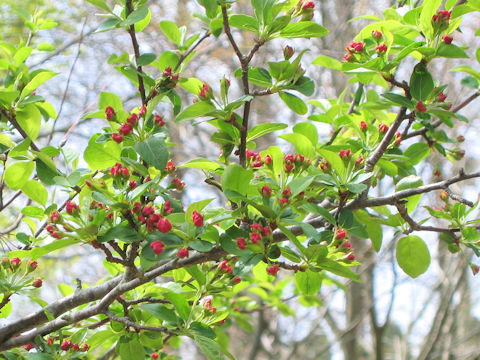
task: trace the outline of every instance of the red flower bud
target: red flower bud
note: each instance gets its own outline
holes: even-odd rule
[[[177,257],[180,258],[184,258],[189,256],[189,252],[187,248],[180,248],[177,253]]]
[[[172,72],[172,71],[171,67],[168,67],[164,70],[163,75],[165,77],[171,76]]]
[[[382,32],[381,32],[377,30],[373,30],[372,33],[371,32],[373,38],[378,39],[382,38],[383,36]]]
[[[53,338],[49,337],[46,342],[47,345],[49,346],[53,344],[54,340]]]
[[[448,35],[443,35],[442,37],[442,41],[446,44],[451,44],[453,40],[453,37]]]
[[[285,198],[281,198],[279,201],[279,202],[281,206],[285,205],[289,203],[289,199],[284,197]]]
[[[35,347],[31,344],[27,344],[20,346],[27,351],[29,351]]]
[[[161,254],[164,250],[164,246],[163,242],[156,240],[158,241],[152,241],[154,242],[150,243],[150,246],[156,255],[157,255]]]
[[[157,114],[155,114],[154,119],[156,125],[160,127],[164,126],[166,124],[164,120],[163,121],[163,117]]]
[[[382,123],[380,123],[378,127],[379,131],[382,133],[386,133],[389,129],[389,128],[386,124]]]
[[[77,352],[81,349],[80,348],[79,344],[75,343],[72,347],[73,351]]]
[[[150,357],[152,360],[156,360],[159,359],[159,354],[155,352],[151,354]]]
[[[130,177],[130,173],[128,169],[129,168],[124,167],[123,166],[120,170],[121,175],[125,178],[129,178]]]
[[[353,255],[352,253],[347,256],[347,260],[352,261],[356,260],[355,259],[354,253]]]
[[[140,202],[136,201],[133,206],[132,208],[132,212],[135,213],[136,213],[141,209],[142,205]]]
[[[287,45],[286,47],[285,45],[284,52],[283,50],[285,60],[287,60],[291,58],[294,54],[294,50],[291,46]]]
[[[271,188],[268,186],[266,185],[261,188],[260,192],[262,195],[262,196],[266,197],[270,197],[272,192]]]
[[[295,166],[293,165],[295,164],[285,164],[285,171],[288,173],[292,172]]]
[[[125,123],[121,125],[119,132],[125,136],[126,136],[132,133],[133,129],[132,125],[128,124],[129,123]]]
[[[263,228],[264,227],[260,224],[258,223],[254,223],[250,225],[250,229],[255,232],[261,232],[261,231]]]
[[[238,237],[237,240],[237,246],[240,247],[238,248],[243,250],[246,249],[247,244],[244,238],[242,237]]]
[[[424,105],[422,101],[418,101],[415,107],[415,111],[422,113],[426,112],[427,110],[426,106]]]
[[[112,136],[112,138],[115,142],[120,143],[123,141],[123,135],[118,133],[113,133]]]
[[[195,210],[194,209],[192,216],[193,221],[194,225],[198,227],[202,227],[203,225],[203,217],[200,213]]]
[[[172,160],[171,160],[167,162],[165,169],[168,173],[171,173],[175,171],[176,169],[176,168]]]
[[[129,188],[133,190],[134,189],[136,188],[137,184],[138,183],[134,180],[130,180],[129,183]]]
[[[263,160],[266,165],[271,165],[272,163],[272,157],[270,155],[266,155],[264,159],[265,160]]]
[[[204,100],[210,97],[211,93],[211,89],[210,88],[207,84],[203,84],[203,85],[199,94],[200,99]]]
[[[278,272],[281,269],[276,265],[271,265],[266,268],[267,273],[273,276],[276,276]]]
[[[173,179],[171,183],[176,189],[180,191],[184,189],[185,185],[186,184],[182,181],[177,177]]]
[[[17,257],[10,259],[10,265],[14,268],[15,268],[19,267],[21,263],[21,259]]]
[[[71,215],[76,214],[78,212],[79,208],[76,204],[70,201],[67,201],[65,207],[67,213]]]
[[[291,190],[290,188],[286,188],[285,191],[284,189],[282,193],[283,197],[289,198],[287,197],[290,197],[292,194]]]
[[[147,216],[147,217],[153,214],[154,214],[155,210],[153,206],[149,205],[147,206],[145,206],[142,210],[142,215]]]
[[[254,232],[250,234],[250,241],[252,241],[252,243],[257,244],[262,239],[260,234],[256,232]]]
[[[65,351],[68,351],[72,345],[72,342],[70,340],[66,340],[62,342],[60,348]]]
[[[234,276],[233,283],[233,284],[237,284],[241,282],[242,281],[241,277],[237,276],[235,278]]]
[[[360,127],[362,131],[366,131],[368,126],[366,122],[365,121],[361,121],[360,123]]]
[[[115,113],[114,109],[110,106],[107,106],[105,110],[106,118],[109,122],[110,121],[114,118],[115,114]]]
[[[313,1],[308,1],[304,2],[302,6],[302,10],[310,9],[314,9],[315,5]]]
[[[263,237],[264,236],[267,237],[271,235],[272,231],[271,233],[271,228],[267,226],[265,227],[263,227],[261,232]]]
[[[353,52],[357,52],[359,53],[363,51],[364,49],[365,44],[364,43],[360,41],[358,42],[352,41],[347,48],[348,51]]]
[[[345,238],[346,236],[346,231],[342,229],[337,229],[336,233],[335,238],[340,240]]]
[[[344,57],[345,61],[349,62],[353,62],[354,60],[354,54],[351,52],[346,52],[348,53],[344,54],[343,59]]]
[[[157,228],[160,232],[164,233],[168,233],[172,228],[172,226],[168,219],[164,218],[163,218],[159,220],[157,224]]]
[[[356,161],[355,164],[356,166],[360,166],[364,160],[363,157],[360,156]]]
[[[130,115],[127,119],[127,123],[133,126],[135,126],[137,124],[138,118],[137,114],[133,113],[135,114]],[[125,135],[127,135],[126,133]]]
[[[381,53],[385,53],[387,51],[387,47],[385,43],[383,43],[379,45],[375,48],[377,52]]]
[[[29,264],[29,271],[34,271],[38,266],[38,262],[36,261],[30,261]]]
[[[342,246],[342,247],[347,248],[351,248],[352,246],[350,242],[347,241],[343,243]]]
[[[56,211],[55,211],[51,213],[50,218],[49,218],[52,223],[60,223],[62,219],[61,220],[61,215]]]
[[[341,150],[339,153],[340,158],[349,158],[351,154],[351,150],[349,149],[345,149],[347,150]]]
[[[448,95],[445,95],[442,91],[441,93],[437,95],[437,101],[440,102],[444,102],[446,100],[447,96]]]
[[[233,272],[233,268],[230,265],[227,260],[223,260],[220,264],[220,269],[223,271],[227,273],[229,273]]]

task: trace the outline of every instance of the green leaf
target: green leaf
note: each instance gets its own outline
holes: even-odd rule
[[[179,167],[192,168],[196,168],[205,170],[214,171],[218,169],[223,167],[223,165],[213,161],[203,158],[198,158],[196,159],[190,160],[190,161],[184,164],[179,166]]]
[[[146,311],[146,312],[163,321],[174,323],[178,322],[177,321],[177,317],[174,311],[162,305],[158,304],[145,304],[140,306],[139,306],[141,310]]]
[[[161,30],[167,38],[176,44],[179,45],[181,40],[181,34],[180,30],[176,24],[175,22],[165,20],[160,22],[160,28]]]
[[[250,141],[254,140],[266,134],[276,131],[281,130],[286,128],[287,126],[286,124],[272,123],[263,123],[254,127],[248,131],[247,140],[247,142]]]
[[[399,191],[407,189],[419,187],[419,186],[423,185],[423,179],[416,175],[411,175],[401,179],[396,185],[395,187],[396,191]]]
[[[437,50],[437,51],[436,55],[448,58],[467,58],[469,57],[467,53],[461,48],[455,45],[442,43]]]
[[[97,238],[99,242],[106,242],[117,239],[127,243],[131,243],[142,240],[142,238],[132,227],[128,226],[117,225],[111,228],[102,236]]]
[[[314,295],[320,290],[322,281],[322,275],[318,272],[311,271],[309,268],[305,271],[297,271],[295,274],[295,282],[297,289],[301,292],[306,295]]]
[[[138,58],[137,63],[138,66],[144,66],[149,64],[155,60],[156,58],[156,54],[152,53],[146,53],[144,54],[143,54]]]
[[[33,104],[29,104],[24,107],[18,110],[16,114],[16,119],[21,127],[32,141],[36,140],[40,132],[41,124],[41,114],[37,107]]]
[[[111,11],[105,0],[88,0],[86,1],[98,7],[99,8],[104,10],[108,12],[112,12]]]
[[[36,202],[44,206],[45,206],[48,199],[48,194],[47,190],[44,185],[37,181],[33,180],[28,180],[22,187],[22,192],[25,194],[31,199]]]
[[[242,14],[234,14],[229,17],[229,22],[231,26],[239,28],[246,31],[257,33],[259,25],[257,20],[254,17]]]
[[[291,134],[285,134],[278,137],[290,142],[293,146],[294,145],[296,150],[299,154],[303,155],[308,158],[313,158],[315,154],[314,147],[310,141],[307,137],[301,134],[297,133]]]
[[[432,18],[435,14],[437,10],[442,2],[442,0],[428,0],[423,3],[422,10],[420,14],[420,26],[424,34],[427,39],[433,40],[433,33]]]
[[[198,3],[205,8],[207,17],[211,19],[216,17],[218,5],[217,3],[217,0],[198,0]]]
[[[296,113],[302,115],[306,114],[308,110],[308,108],[304,101],[302,100],[298,97],[292,94],[287,92],[282,91],[278,93],[280,97],[289,108]]]
[[[176,118],[175,121],[177,122],[194,119],[200,117],[209,115],[216,111],[216,107],[208,102],[203,101],[199,101],[183,110]]]
[[[6,184],[10,189],[15,190],[21,189],[27,182],[34,169],[34,163],[30,161],[26,162],[19,162],[9,165],[6,169],[4,173],[4,179]]]
[[[141,344],[136,337],[129,338],[123,335],[119,340],[116,346],[116,354],[120,355],[121,360],[136,360],[145,359],[146,353],[144,348]]]
[[[171,292],[165,294],[165,296],[174,306],[177,312],[182,319],[186,321],[189,317],[191,309],[191,307],[188,302],[186,298],[183,294],[179,294]]]
[[[336,59],[328,56],[322,55],[321,55],[314,59],[312,63],[313,65],[317,65],[341,71],[342,69],[342,63]]]
[[[315,146],[318,142],[318,135],[317,128],[312,123],[308,122],[301,122],[296,124],[293,128],[294,133],[302,134],[303,135],[308,138],[313,146]]]
[[[313,181],[315,177],[313,176],[302,176],[304,177],[299,177],[294,179],[287,185],[291,190],[292,194],[291,196],[293,197],[297,195],[301,192],[305,190]]]
[[[405,150],[404,154],[408,159],[408,163],[412,165],[415,165],[419,163],[424,159],[429,156],[431,151],[429,146],[425,143],[421,142],[413,144],[406,150]]]
[[[343,161],[338,154],[328,150],[322,149],[321,148],[318,152],[321,156],[325,158],[334,170],[341,176],[342,176],[346,173],[346,169],[344,164]]]
[[[213,340],[207,337],[199,335],[195,332],[194,339],[196,341],[200,348],[207,356],[209,360],[224,360],[220,346]]]
[[[148,14],[148,8],[147,6],[143,6],[139,8],[138,8],[128,15],[127,19],[121,22],[120,26],[130,26],[144,19],[145,19]]]
[[[343,265],[336,261],[326,258],[319,258],[317,261],[318,265],[323,269],[327,271],[331,272],[337,275],[348,278],[355,281],[358,281],[358,276],[359,275],[354,272],[348,267]]]
[[[332,224],[336,224],[336,221],[333,215],[326,209],[315,204],[309,203],[307,203],[302,205],[301,204],[300,208],[305,210],[308,212],[318,215],[322,216],[323,218]]]
[[[146,17],[142,20],[136,23],[135,22],[134,28],[136,33],[142,32],[150,23],[151,22],[152,14],[150,9],[149,8]]]
[[[117,18],[110,18],[102,23],[97,29],[94,33],[98,33],[108,31],[116,28],[121,22],[121,20]]]
[[[101,134],[95,134],[90,140],[88,145],[84,153],[84,159],[88,164],[91,170],[103,170],[116,164],[114,163],[120,162],[121,149],[120,145],[112,141],[108,141],[104,143],[97,143],[96,140]]]
[[[210,203],[215,199],[211,198],[213,199],[207,199],[192,203],[189,205],[185,213],[185,218],[188,223],[193,224],[193,218],[192,220],[193,211],[201,212],[209,203]]]
[[[290,23],[280,31],[278,37],[289,38],[301,38],[322,37],[329,33],[328,29],[314,22],[310,21],[300,21],[302,22]]]
[[[169,154],[165,142],[162,138],[155,136],[151,136],[145,140],[134,145],[134,148],[140,156],[148,165],[153,166],[159,170],[164,170],[168,160]]]
[[[386,93],[380,95],[382,96],[388,100],[398,105],[412,109],[413,107],[412,101],[407,98],[404,96],[398,94],[392,93]]]
[[[465,65],[460,65],[462,66],[458,66],[451,69],[449,70],[451,71],[460,72],[458,71],[465,72],[471,75],[476,79],[480,81],[480,73],[469,66]]]
[[[227,167],[224,171],[221,177],[222,188],[225,192],[225,190],[231,190],[236,192],[242,195],[246,195],[248,191],[251,179],[253,178],[253,170],[247,170],[240,166],[236,164],[232,164]]]
[[[39,72],[27,83],[27,84],[23,89],[20,95],[19,101],[23,99],[34,91],[41,85],[48,80],[58,74],[54,72],[47,70],[43,70]]]
[[[236,262],[234,266],[234,270],[233,274],[236,276],[241,276],[250,272],[256,264],[258,264],[262,259],[264,254],[260,254],[252,253],[251,254],[247,254],[243,256]]]
[[[434,83],[432,75],[428,71],[426,67],[423,63],[418,63],[414,68],[410,80],[410,91],[412,96],[416,99],[421,101],[425,101],[433,90],[434,88]]]
[[[396,255],[397,261],[402,270],[411,277],[415,278],[424,273],[428,269],[431,260],[429,251],[427,246],[423,240],[417,236],[409,235],[399,240],[396,247]]]
[[[257,68],[253,67],[249,67],[248,78],[249,82],[250,82],[256,85],[266,87],[271,87],[272,85],[272,78],[268,70],[258,67]],[[241,77],[241,73],[242,73],[241,69],[239,68],[234,73],[237,78]]]

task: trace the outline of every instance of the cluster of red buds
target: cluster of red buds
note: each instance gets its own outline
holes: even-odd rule
[[[169,174],[173,173],[176,169],[176,168],[172,160],[171,160],[167,162],[165,169],[165,171]]]
[[[264,165],[264,164],[269,165],[272,163],[272,159],[270,155],[266,155],[262,160],[262,156],[260,154],[248,149],[246,151],[246,156],[248,164],[252,167],[257,168],[258,168]]]
[[[168,219],[163,216],[171,212],[170,204],[167,208],[164,204],[163,212],[156,212],[159,210],[153,205],[147,205],[143,206],[140,202],[135,202],[131,212],[134,214],[138,214],[137,218],[140,223],[146,225],[147,230],[152,231],[156,229],[163,233],[168,233],[172,228],[172,226]],[[168,212],[164,211],[167,210]]]
[[[353,41],[349,43],[349,45],[345,48],[347,51],[345,55],[344,54],[344,58],[347,62],[351,62],[355,61],[355,54],[359,54],[363,52],[365,47],[365,43],[360,41],[356,42],[357,41]]]
[[[1,259],[1,267],[9,272],[15,273],[21,269],[22,260],[17,257],[10,259],[7,256]],[[26,272],[27,274],[35,271],[38,266],[38,261],[29,261],[26,267]],[[43,283],[40,278],[32,279],[32,286],[36,288],[40,288]]]
[[[320,169],[324,172],[327,173],[330,171],[331,167],[331,166],[327,160],[328,159],[322,158],[319,164]]]
[[[269,274],[273,276],[277,276],[278,273],[280,269],[281,268],[277,265],[274,264],[267,266],[266,271]]]
[[[80,351],[85,352],[89,350],[89,348],[88,344],[84,344],[80,345],[75,343],[71,343],[73,342],[69,340],[65,340],[61,343],[60,347],[63,351],[67,351],[71,350],[74,352],[78,352]],[[47,341],[47,345],[49,345],[48,343],[48,339]],[[52,342],[53,344],[53,340],[52,338]]]
[[[220,263],[219,268],[222,272],[228,273],[226,274],[231,274],[233,272],[233,268],[227,260],[224,260]]]
[[[128,168],[123,166],[121,163],[116,163],[109,171],[110,175],[111,175],[115,178],[124,178],[126,179],[130,177],[130,172]]]
[[[288,173],[296,172],[300,172],[304,170],[310,165],[311,161],[311,159],[306,159],[303,155],[299,154],[288,154],[284,156],[285,168],[285,172]]]
[[[378,129],[381,134],[384,134],[388,132],[389,128],[389,126],[383,123],[381,123],[378,125]]]
[[[451,16],[451,12],[447,10],[439,10],[434,16],[433,14],[432,20],[433,26],[439,29],[443,29],[448,27],[449,21]]]
[[[422,101],[418,101],[416,105],[415,106],[415,111],[421,113],[425,113],[427,111],[427,107],[425,105]]]
[[[213,96],[212,90],[209,85],[208,85],[204,83],[201,88],[200,92],[199,92],[198,96],[200,100],[208,100],[214,97]]]
[[[351,261],[355,260],[355,256],[354,256],[351,243],[348,241],[347,236],[347,232],[343,229],[338,228],[335,232],[334,240],[333,240],[336,248],[341,249],[342,252],[348,253],[346,257],[345,256],[345,260]]]
[[[179,74],[174,74],[172,71],[171,67],[167,67],[163,72],[163,83],[167,86],[172,88],[175,87],[179,79]]]
[[[203,307],[205,308],[207,312],[214,314],[215,314],[217,310],[216,307],[212,307],[212,299],[210,298],[206,298],[203,303]]]
[[[171,188],[173,188],[179,191],[181,191],[185,188],[186,184],[180,178],[176,177],[171,181]]]
[[[292,15],[293,19],[295,17],[301,16],[301,21],[308,21],[312,20],[314,14],[313,13],[315,6],[314,2],[309,0],[299,0],[299,1],[293,10]]]
[[[394,146],[399,146],[401,144],[402,140],[402,136],[400,132],[398,130],[395,135],[394,142]]]

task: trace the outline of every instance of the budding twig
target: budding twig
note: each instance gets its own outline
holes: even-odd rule
[[[130,24],[128,31],[131,39],[135,57],[137,63],[140,56],[139,45],[136,37],[135,26]],[[138,75],[137,73],[138,83],[139,83],[138,88],[142,101],[142,105],[146,105],[146,97],[144,84],[142,75],[143,71],[142,67],[137,65],[137,69]],[[132,0],[126,0],[126,6],[127,16],[133,12]]]

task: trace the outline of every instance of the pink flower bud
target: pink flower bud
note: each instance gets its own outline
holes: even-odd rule
[[[187,248],[180,248],[177,253],[177,257],[180,258],[184,258],[189,256],[189,252]]]
[[[365,121],[361,121],[360,123],[360,127],[362,131],[366,131],[368,126],[366,122]]]
[[[120,143],[123,141],[123,135],[118,133],[113,133],[112,136],[112,138],[115,142]]]
[[[415,106],[415,111],[422,113],[426,112],[427,110],[427,109],[423,102],[422,101],[418,101],[416,105]]]
[[[160,232],[164,233],[168,233],[172,228],[172,226],[168,219],[164,218],[163,218],[159,220],[157,224],[157,228]]]
[[[163,117],[157,114],[155,114],[154,119],[156,125],[160,127],[164,126],[166,124],[164,120],[163,121]]]
[[[156,240],[158,241],[152,241],[154,242],[150,243],[150,246],[156,255],[157,255],[161,254],[164,250],[164,246],[163,242]]]
[[[137,124],[138,118],[137,114],[133,113],[135,114],[130,115],[127,119],[127,123],[133,126],[135,126]]]
[[[107,106],[105,110],[106,118],[109,122],[110,121],[115,118],[113,117],[116,115],[114,110],[111,106]]]
[[[125,136],[126,136],[132,133],[133,130],[132,125],[128,124],[129,123],[125,123],[121,125],[119,132]]]
[[[271,265],[266,268],[267,273],[273,276],[276,276],[280,269],[277,265]]]
[[[194,225],[198,227],[202,227],[203,225],[203,217],[200,213],[195,210],[194,209],[192,216],[193,221]]]
[[[378,39],[382,38],[383,36],[382,32],[381,32],[377,30],[373,30],[372,33],[371,32],[373,38]]]
[[[346,231],[342,229],[337,229],[336,233],[335,238],[340,240],[345,238],[346,236]]]
[[[442,37],[442,41],[446,44],[451,44],[453,40],[453,37],[448,35],[443,35]]]
[[[252,243],[257,244],[262,239],[260,234],[256,232],[254,232],[250,234],[250,241],[252,241]]]
[[[271,188],[268,186],[266,185],[261,188],[260,192],[262,195],[262,196],[266,197],[270,197],[272,192]]]
[[[385,53],[387,51],[387,47],[385,43],[383,43],[379,45],[375,48],[377,52],[381,53]]]
[[[244,238],[242,237],[238,237],[237,240],[237,246],[240,247],[238,248],[243,250],[246,249],[247,244]]]

